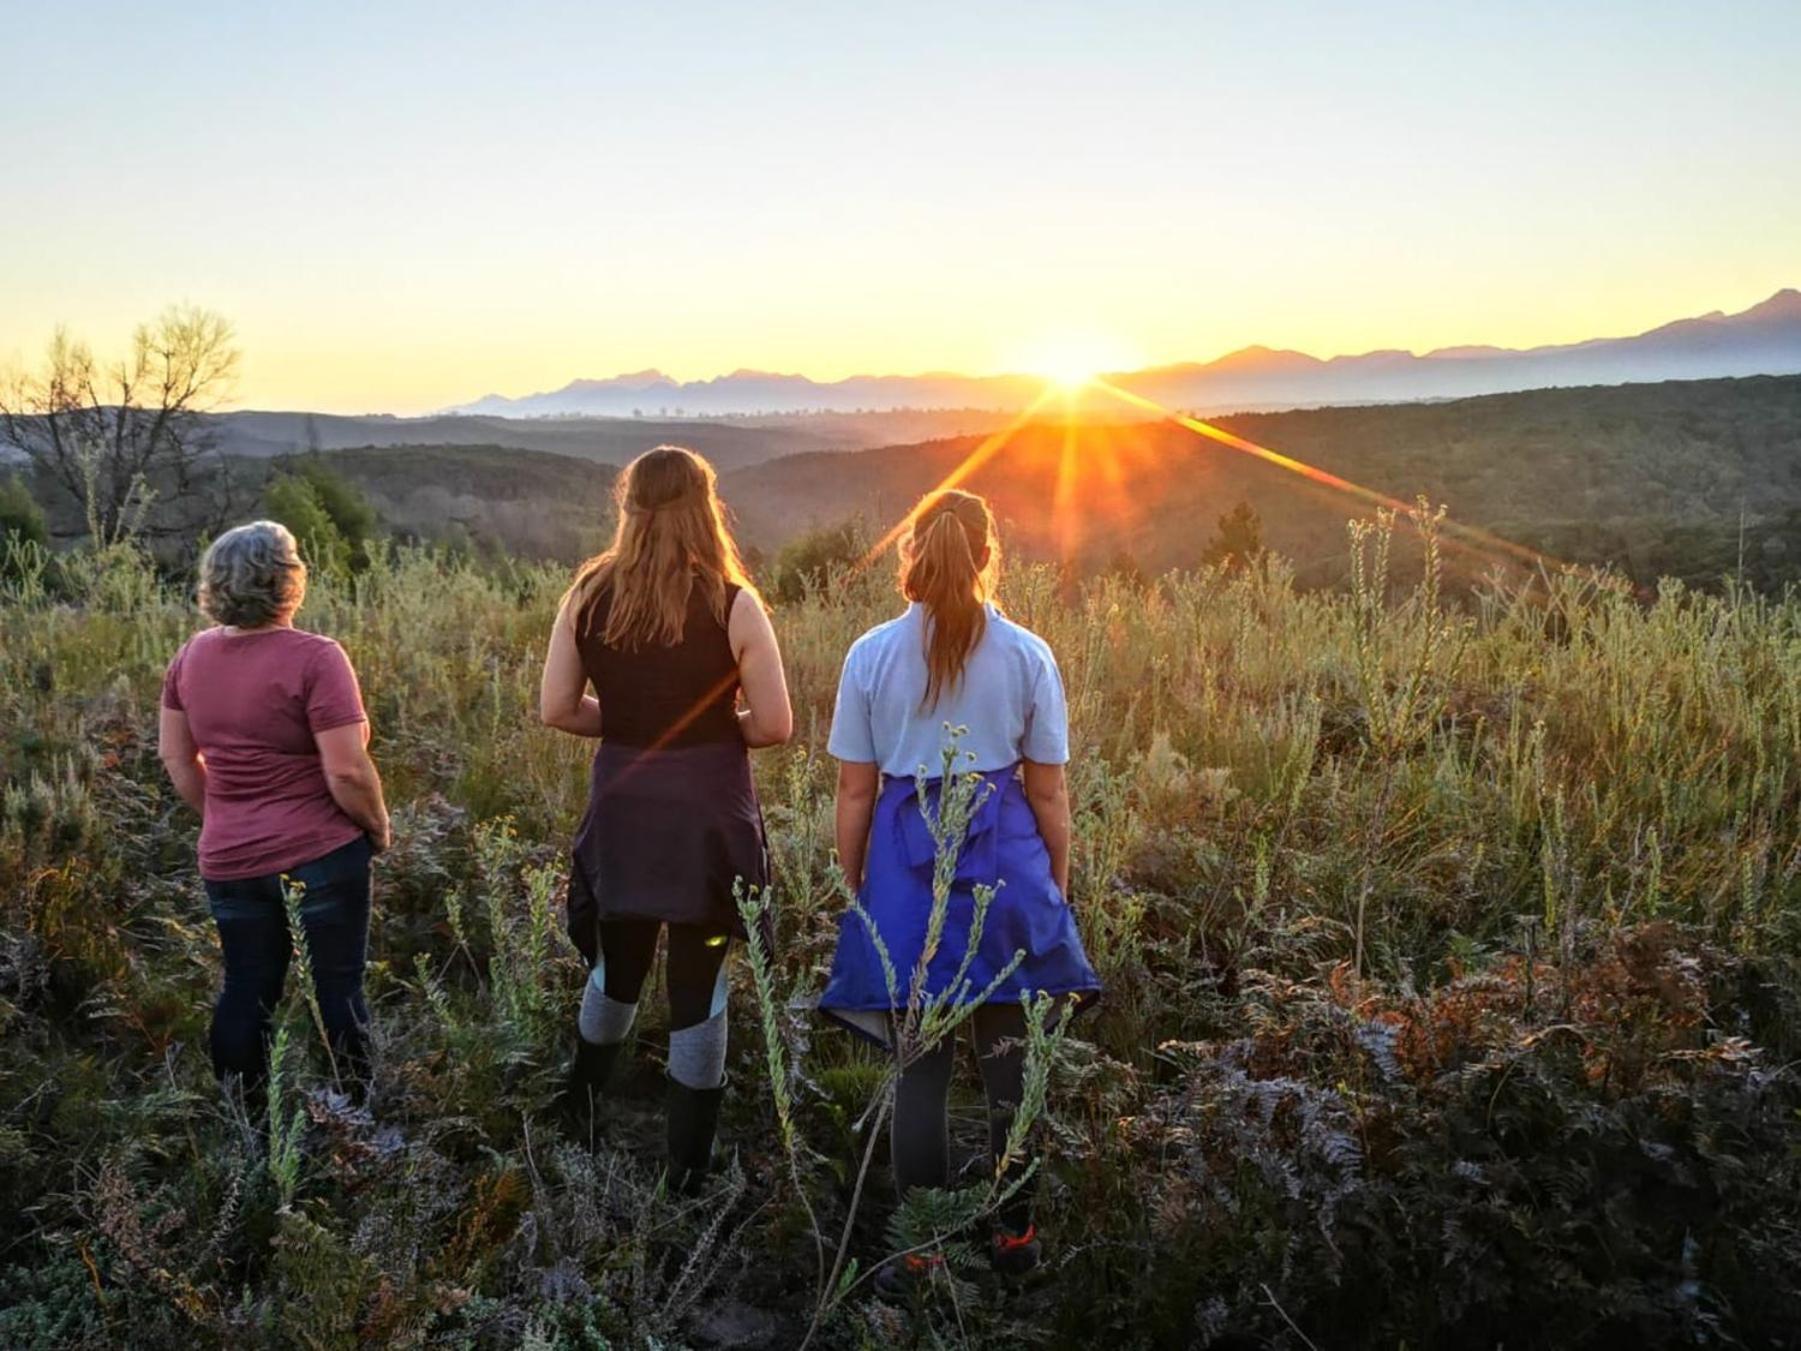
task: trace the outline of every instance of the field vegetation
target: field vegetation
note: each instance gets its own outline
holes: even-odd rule
[[[370,978],[378,1067],[366,1109],[337,1093],[302,992],[285,1008],[269,1119],[251,1122],[218,1095],[203,1046],[219,959],[193,861],[195,823],[162,779],[152,743],[160,672],[198,620],[183,581],[158,573],[131,542],[51,556],[18,535],[0,576],[0,1213],[0,1344],[11,1346],[774,1346],[1773,1347],[1791,1343],[1801,1312],[1801,599],[1665,584],[1648,600],[1615,576],[1574,571],[1446,591],[1433,514],[1351,527],[1345,589],[1305,591],[1275,555],[1151,577],[1119,570],[1076,585],[1044,566],[1013,570],[1004,604],[1057,649],[1072,696],[1077,842],[1072,904],[1108,994],[1095,1014],[1034,1044],[1049,1085],[1036,1190],[1048,1267],[1017,1287],[966,1261],[908,1309],[872,1297],[871,1262],[966,1222],[991,1196],[973,1079],[955,1117],[962,1189],[893,1211],[879,1133],[886,1067],[809,1016],[844,901],[830,855],[832,765],[822,749],[839,661],[851,638],[896,606],[887,577],[793,555],[776,614],[796,699],[796,742],[756,761],[775,857],[775,951],[736,963],[725,1165],[697,1201],[661,1189],[656,1014],[595,1139],[572,1139],[553,1106],[584,971],[560,929],[565,853],[585,792],[584,749],[531,717],[542,646],[566,573],[562,566],[364,540],[361,557],[324,557],[301,622],[342,640],[361,675],[395,815],[396,848],[380,862]]]

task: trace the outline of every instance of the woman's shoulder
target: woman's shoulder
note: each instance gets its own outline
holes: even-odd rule
[[[846,661],[865,660],[880,654],[901,638],[911,626],[916,611],[911,608],[895,617],[872,626],[853,641],[847,652]]]
[[[1056,665],[1055,654],[1048,641],[1035,631],[1011,619],[996,609],[989,610],[989,631],[997,639],[1023,657],[1035,663]]]
[[[613,589],[608,579],[600,578],[584,589],[572,590],[567,601],[568,618],[578,638],[599,633],[605,626],[610,609]]]
[[[179,662],[189,653],[202,648],[223,632],[222,626],[210,625],[192,633],[177,650],[174,660]]]
[[[753,585],[727,579],[723,580],[723,614],[728,628],[742,609],[746,614],[753,608],[767,613],[767,609],[760,594]],[[691,598],[706,602],[705,589],[697,584]]]
[[[340,642],[331,636],[313,631],[296,628],[289,628],[282,631],[284,640],[290,645],[311,655],[317,655],[333,651],[344,651]]]
[[[324,674],[353,666],[349,656],[338,640],[327,635],[297,628],[284,629],[277,640],[284,664],[292,662],[309,678],[317,678]]]
[[[179,647],[169,663],[171,668],[181,666],[196,654],[204,653],[213,648],[227,635],[223,625],[213,624],[192,633]]]

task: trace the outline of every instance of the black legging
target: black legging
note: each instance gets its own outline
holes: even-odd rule
[[[955,1060],[955,1038],[949,1037],[902,1069],[896,1088],[890,1148],[897,1187],[903,1193],[915,1186],[942,1188],[948,1184],[948,1093]],[[1019,1004],[993,1003],[979,1006],[970,1018],[988,1106],[990,1156],[997,1164],[1003,1152],[1016,1110],[1023,1096],[1026,1024]],[[1001,1208],[1000,1219],[1012,1231],[1023,1231],[1030,1219],[1028,1188],[1022,1188]],[[1022,1156],[1012,1163],[1012,1174],[1029,1165],[1030,1158]]]
[[[668,927],[667,980],[670,1008],[670,1030],[674,1032],[698,1025],[710,1017],[719,974],[730,948],[730,934],[672,922]],[[618,918],[600,921],[599,928],[606,997],[619,1003],[636,1005],[653,964],[658,934],[664,922],[652,919]]]

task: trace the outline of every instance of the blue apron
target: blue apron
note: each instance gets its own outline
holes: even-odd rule
[[[957,867],[938,948],[927,965],[923,994],[936,997],[949,990],[968,952],[977,885],[995,887],[974,955],[951,997],[958,1003],[976,1002],[1019,953],[1020,963],[987,998],[991,1003],[1015,1003],[1044,994],[1064,996],[1078,1009],[1093,1002],[1102,987],[1087,959],[1070,909],[1052,879],[1049,856],[1015,768],[984,773]],[[917,780],[890,776],[885,780],[874,810],[860,903],[879,932],[895,973],[896,996],[891,999],[879,954],[864,919],[848,908],[842,915],[830,978],[817,1006],[824,1015],[884,1046],[888,1045],[888,1014],[907,1000],[924,942],[931,909],[935,846],[927,811],[936,820],[941,782],[926,781],[923,809]]]

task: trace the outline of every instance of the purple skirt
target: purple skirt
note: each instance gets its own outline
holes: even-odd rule
[[[649,918],[746,936],[733,895],[735,882],[746,888],[768,886],[769,870],[763,823],[744,744],[723,742],[652,750],[601,741],[592,763],[590,800],[573,846],[568,914],[569,936],[591,965],[598,959],[597,921],[618,918]]]
[[[1096,1000],[1102,985],[1087,959],[1069,907],[1052,878],[1049,855],[1015,769],[986,773],[958,862],[939,945],[927,963],[923,992],[934,997],[948,992],[955,1002],[1015,1003],[1042,994],[1067,997],[1067,1004],[1082,1009]],[[884,1046],[888,1040],[888,1015],[907,1000],[915,968],[924,947],[931,908],[935,847],[926,812],[936,815],[941,783],[928,781],[923,804],[916,780],[887,778],[875,807],[860,903],[878,931],[895,973],[898,996],[890,994],[878,950],[863,919],[848,908],[842,916],[830,978],[817,1006],[822,1014]],[[996,888],[967,969],[957,978],[969,950],[978,884]],[[1020,964],[1003,976],[1017,955]]]

